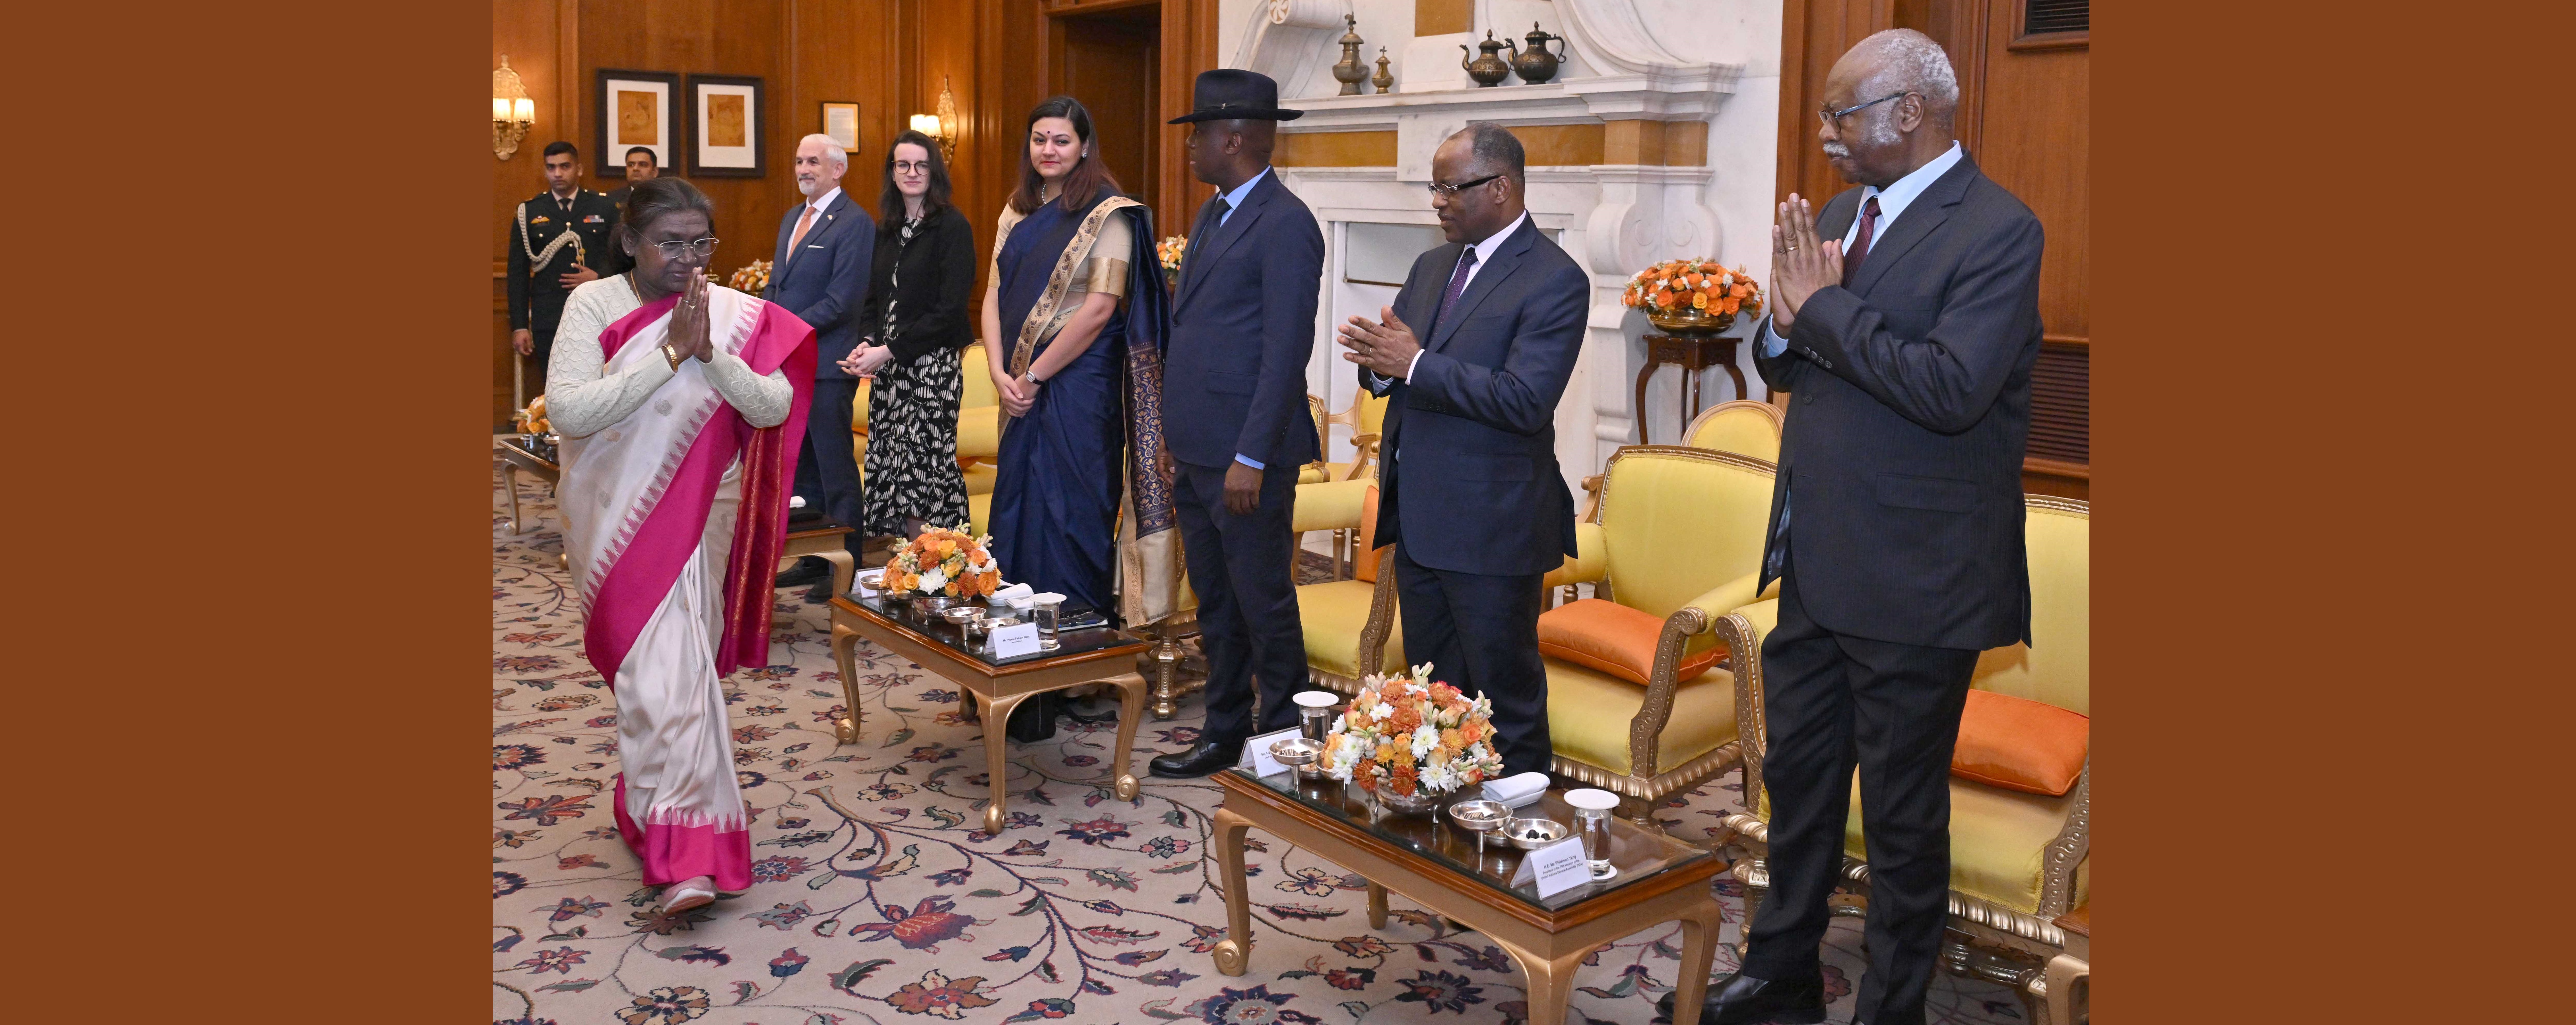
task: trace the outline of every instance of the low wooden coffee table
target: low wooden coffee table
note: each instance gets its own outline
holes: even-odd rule
[[[1133,800],[1140,786],[1131,771],[1135,736],[1145,703],[1148,682],[1134,668],[1137,656],[1149,648],[1150,641],[1107,628],[1062,631],[1059,650],[997,661],[977,648],[966,647],[958,627],[914,617],[907,602],[845,593],[831,600],[831,650],[843,683],[846,713],[835,725],[839,743],[852,743],[859,737],[860,706],[853,655],[854,646],[861,637],[959,685],[974,698],[983,721],[990,792],[984,830],[998,836],[1005,818],[1007,740],[1003,731],[1013,708],[1031,695],[1095,683],[1115,685],[1120,691],[1121,703],[1112,757],[1118,770],[1114,791],[1120,800]]]
[[[524,532],[517,490],[517,475],[522,472],[531,474],[551,485],[559,481],[561,469],[557,463],[539,454],[524,435],[496,438],[495,447],[504,460],[502,469],[504,490],[507,496],[510,532],[514,535]]]
[[[1288,772],[1260,778],[1238,768],[1216,773],[1224,798],[1213,824],[1230,932],[1212,951],[1217,969],[1227,976],[1245,975],[1252,947],[1244,852],[1244,831],[1254,826],[1368,879],[1371,928],[1384,928],[1388,890],[1469,927],[1507,951],[1527,974],[1530,1025],[1557,1025],[1566,1018],[1573,974],[1598,947],[1666,921],[1680,921],[1683,931],[1674,1025],[1696,1025],[1723,916],[1712,892],[1712,880],[1724,868],[1714,853],[1615,817],[1611,821],[1611,859],[1619,875],[1541,899],[1532,884],[1507,885],[1523,853],[1492,836],[1480,858],[1474,835],[1439,817],[1371,814],[1365,797],[1331,780],[1301,780]],[[1573,824],[1574,813],[1553,790],[1515,814]]]

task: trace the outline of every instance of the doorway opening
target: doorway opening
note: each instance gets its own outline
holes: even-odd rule
[[[1108,9],[1050,16],[1049,90],[1079,99],[1093,114],[1098,153],[1125,193],[1151,204],[1158,193],[1165,116],[1159,116],[1161,3],[1157,0]]]

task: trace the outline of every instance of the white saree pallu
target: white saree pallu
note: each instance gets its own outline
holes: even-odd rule
[[[786,424],[755,429],[711,385],[700,361],[686,360],[635,413],[586,437],[564,439],[560,496],[567,555],[585,615],[585,657],[610,681],[618,701],[618,773],[612,804],[621,835],[642,861],[648,885],[711,875],[720,890],[750,887],[747,821],[736,779],[721,678],[742,664],[765,664],[772,585],[816,356],[813,331],[785,310],[731,289],[710,287],[708,313],[714,343],[764,375],[783,369],[797,392]],[[659,359],[676,297],[667,297],[621,318],[600,336],[610,375]]]

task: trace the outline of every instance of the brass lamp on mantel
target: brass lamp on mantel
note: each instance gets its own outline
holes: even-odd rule
[[[943,76],[943,86],[935,107],[936,113],[911,115],[908,126],[938,141],[944,163],[953,164],[958,126],[956,108],[947,76]]]
[[[505,161],[511,158],[534,124],[534,106],[519,75],[511,67],[505,53],[500,59],[500,66],[493,73],[492,121],[493,125],[493,148],[497,160]]]

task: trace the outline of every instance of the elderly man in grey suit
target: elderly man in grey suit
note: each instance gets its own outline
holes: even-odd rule
[[[1718,1024],[1823,1021],[1819,952],[1842,863],[1855,769],[1870,878],[1867,953],[1853,1020],[1870,1025],[1921,1025],[1947,918],[1950,762],[1979,650],[2031,639],[2020,474],[2030,419],[2031,373],[2042,339],[2036,292],[2043,245],[2041,224],[2026,206],[1984,175],[1951,134],[1959,87],[1945,53],[1923,33],[1898,28],[1868,36],[1835,64],[1825,84],[1818,137],[1838,173],[1855,184],[1816,212],[1792,193],[1773,232],[1775,307],[1761,334],[1759,371],[1791,399],[1762,577],[1782,580],[1777,625],[1763,638],[1771,894],[1752,920],[1742,970],[1708,990],[1702,1021]]]
[[[1353,316],[1340,338],[1368,391],[1391,397],[1383,427],[1380,510],[1374,547],[1392,543],[1407,663],[1433,663],[1434,677],[1491,699],[1501,756],[1508,772],[1545,771],[1551,762],[1544,667],[1535,637],[1544,575],[1576,552],[1573,501],[1554,456],[1553,416],[1579,355],[1591,282],[1579,265],[1539,231],[1526,212],[1523,148],[1501,126],[1478,122],[1445,140],[1433,155],[1432,203],[1449,244],[1421,254],[1382,322]]]

